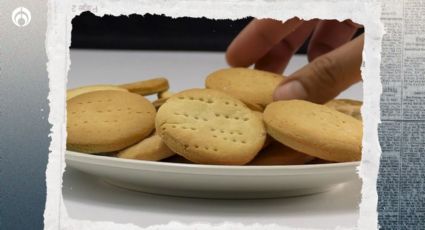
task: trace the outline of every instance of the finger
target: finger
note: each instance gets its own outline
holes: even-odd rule
[[[226,53],[226,58],[229,65],[247,67],[251,65],[266,54],[274,45],[278,43],[286,36],[294,31],[299,26],[303,24],[303,21],[297,18],[293,18],[283,23],[279,21],[271,19],[254,20],[244,28],[236,38],[232,42],[229,46]]]
[[[262,57],[256,62],[255,67],[257,69],[278,73],[282,73],[286,67],[294,53],[300,48],[308,37],[309,37],[318,21],[319,20],[311,20],[304,23],[295,30],[295,31],[284,38],[278,43],[272,47],[268,53]]]
[[[318,57],[335,49],[339,47],[352,39],[359,27],[359,25],[354,23],[350,20],[346,20],[342,22],[338,22],[337,20],[324,20],[319,23],[313,33],[308,49],[308,55],[309,61],[311,61]]]
[[[302,99],[317,103],[324,103],[336,97],[341,92],[353,84],[361,80],[361,75],[360,68],[362,60],[362,54],[364,39],[364,34],[336,49],[326,54],[319,57],[302,68],[293,74],[289,79],[278,86],[274,93],[275,100],[279,100]]]

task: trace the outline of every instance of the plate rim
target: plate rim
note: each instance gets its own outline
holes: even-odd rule
[[[282,175],[288,175],[315,174],[320,172],[325,173],[335,173],[335,171],[343,171],[352,170],[359,171],[357,169],[360,165],[360,161],[339,163],[303,165],[274,165],[270,166],[254,165],[246,165],[240,166],[236,165],[217,165],[195,164],[163,162],[127,159],[124,159],[113,157],[82,153],[66,150],[65,155],[66,165],[68,166],[73,164],[69,162],[76,162],[86,164],[93,164],[97,165],[136,170],[170,172],[182,174],[198,174],[221,175],[242,175],[246,176],[251,175],[261,176]]]

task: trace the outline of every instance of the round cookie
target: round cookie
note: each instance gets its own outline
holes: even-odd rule
[[[301,165],[311,161],[315,158],[292,149],[274,140],[270,145],[261,151],[248,165]]]
[[[262,149],[266,148],[268,146],[273,142],[273,138],[266,134],[265,142],[264,143]],[[256,116],[262,121],[263,121],[263,114],[262,112],[256,111],[255,110],[253,111]],[[264,122],[263,123],[264,125]]]
[[[167,79],[165,78],[155,78],[147,80],[146,80],[120,85],[120,87],[124,88],[133,93],[139,94],[144,96],[158,93],[166,91],[169,89],[169,84]]]
[[[163,92],[159,92],[157,95],[158,99],[167,98],[169,98],[175,94],[174,92],[169,91],[165,91]]]
[[[153,106],[157,109],[158,109],[170,98],[160,98],[152,102]]]
[[[68,100],[82,94],[90,92],[106,90],[115,90],[127,92],[129,91],[127,89],[112,85],[92,85],[90,86],[86,86],[67,90],[67,97],[66,99]]]
[[[242,165],[247,163],[252,160],[262,147],[265,141],[266,134],[263,122],[258,115],[248,108],[240,101],[224,93],[215,90],[207,89],[191,89],[177,94],[168,99],[166,103],[159,108],[155,121],[157,131],[169,148],[192,162],[204,164],[213,164]]]
[[[131,159],[143,160],[154,161],[158,161],[169,157],[176,154],[168,148],[162,140],[160,136],[156,134],[144,139],[140,142],[121,151],[116,156],[120,158]]]
[[[86,93],[70,99],[67,104],[67,149],[75,151],[89,153],[96,153],[117,151],[134,144],[146,137],[154,130],[155,107],[146,99],[139,95],[127,92],[117,91],[96,91],[94,92]]]
[[[263,116],[267,131],[272,137],[287,146],[303,153],[326,160],[335,162],[358,161],[361,159],[362,130],[362,122],[352,117],[332,109],[324,105],[321,105],[301,100],[292,100],[288,101],[280,101],[269,104],[265,110]]]
[[[215,89],[227,93],[232,96],[233,96],[250,105],[255,105],[258,107],[265,106],[273,101],[273,93],[277,86],[285,79],[283,76],[269,72],[246,68],[229,68],[225,69],[222,69],[212,73],[206,78],[206,88]]]
[[[325,105],[340,112],[344,113],[353,117],[361,121],[362,119],[361,114],[361,110],[362,102],[360,101],[348,99],[335,99],[326,103]]]
[[[252,104],[245,101],[244,104],[249,108],[254,111],[261,112],[263,112],[265,108],[264,106],[257,104]]]
[[[158,99],[152,102],[152,103],[156,109],[160,109],[158,108],[163,105],[171,96],[175,94],[175,93],[168,91],[163,91],[165,92],[161,92],[157,94]]]

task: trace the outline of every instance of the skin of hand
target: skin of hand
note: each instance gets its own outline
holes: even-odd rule
[[[341,92],[353,84],[361,80],[360,65],[361,67],[364,35],[351,40],[356,31],[360,26],[348,20],[341,22],[334,20],[316,20],[304,21],[296,18],[283,22],[271,19],[254,20],[244,28],[227,49],[226,58],[229,65],[236,67],[247,67],[255,63],[255,68],[281,74],[285,69],[291,58],[311,34],[311,38],[308,48],[308,54],[309,63],[294,73],[276,89],[274,94],[275,100],[303,99],[318,103],[324,103],[334,98]]]

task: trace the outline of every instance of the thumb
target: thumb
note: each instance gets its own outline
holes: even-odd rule
[[[319,57],[296,72],[291,75],[288,80],[281,83],[274,92],[274,100],[281,100],[302,99],[317,103],[324,103],[334,98],[343,91],[353,84],[361,80],[361,75],[360,68],[362,60],[362,54],[364,39],[364,34],[336,49],[326,54]]]

